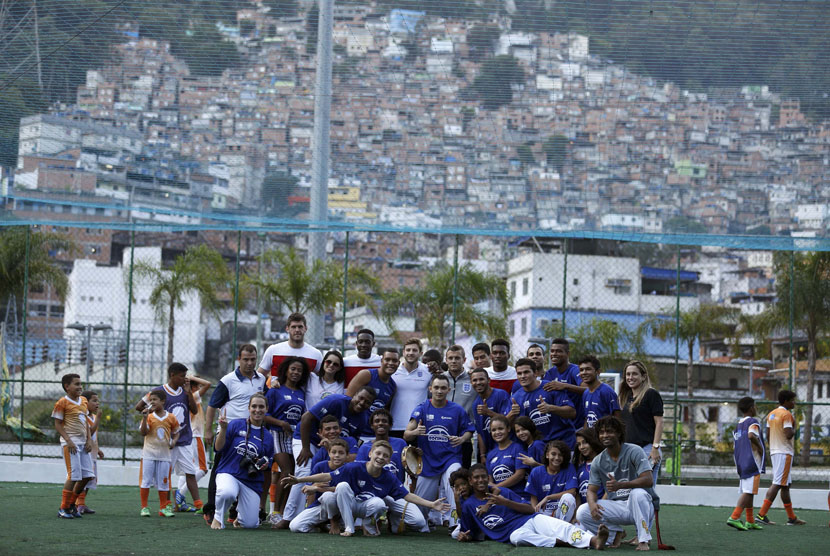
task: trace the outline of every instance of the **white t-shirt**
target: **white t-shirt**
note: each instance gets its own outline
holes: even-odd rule
[[[345,385],[341,382],[327,383],[314,373],[308,379],[305,389],[305,401],[307,410],[311,408],[323,399],[333,394],[345,394]]]
[[[392,398],[390,410],[393,418],[392,430],[399,431],[406,429],[413,411],[416,407],[427,399],[428,387],[431,377],[428,367],[423,363],[419,362],[417,367],[414,371],[410,372],[401,364],[392,377],[397,386],[396,395]]]
[[[300,348],[295,348],[290,345],[287,341],[269,346],[266,350],[258,367],[269,371],[271,376],[275,376],[280,365],[286,358],[293,356],[305,359],[308,365],[310,373],[315,373],[321,368],[323,356],[322,353],[311,345],[306,343]]]
[[[360,371],[368,369],[379,369],[381,362],[381,357],[377,354],[372,354],[366,359],[358,357],[358,354],[352,354],[344,358],[345,376],[345,383],[347,387],[350,382]]]

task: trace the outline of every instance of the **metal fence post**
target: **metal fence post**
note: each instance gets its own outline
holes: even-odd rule
[[[453,292],[452,309],[451,345],[455,345],[455,338],[456,320],[458,285],[458,260],[459,240],[459,236],[457,233],[455,236],[454,263]]]
[[[133,293],[134,247],[135,249],[135,228],[133,227],[131,231],[130,242],[130,263],[128,289],[128,301],[127,314],[125,356],[124,379],[124,393],[122,443],[122,466],[126,464],[127,430],[127,424],[129,412],[129,396],[128,391],[129,377],[131,330],[131,320]]]
[[[231,358],[230,364],[232,368],[236,357],[237,343],[237,331],[239,302],[239,286],[240,264],[241,238],[241,230],[238,230],[237,237],[236,263],[235,270],[234,308],[233,336],[232,345],[230,350]]]
[[[567,282],[567,272],[568,250],[568,238],[564,238],[564,252],[563,275],[562,307],[561,326],[561,337],[566,339],[566,304]]]
[[[673,402],[673,446],[672,469],[672,484],[679,484],[680,480],[679,473],[679,462],[682,452],[678,440],[678,411],[679,413],[678,390],[679,352],[679,344],[680,340],[679,329],[680,307],[680,269],[681,265],[680,246],[677,246],[676,285],[675,331],[674,383]]]
[[[794,251],[790,251],[790,255],[789,304],[789,336],[788,381],[789,389],[793,390],[794,383],[793,370],[793,357],[794,349],[793,332],[794,310]]]
[[[345,333],[346,325],[347,303],[348,274],[349,256],[349,248],[350,232],[347,230],[345,235],[344,273],[343,304],[341,330],[341,353],[345,353],[345,340],[346,342]]]
[[[28,293],[31,240],[31,227],[27,225],[26,230],[25,252],[24,257],[25,262],[24,273],[23,298],[22,325],[21,368],[20,409],[20,434],[19,456],[22,461],[24,455],[24,428],[25,418],[24,414],[25,404],[25,380],[27,333]]]

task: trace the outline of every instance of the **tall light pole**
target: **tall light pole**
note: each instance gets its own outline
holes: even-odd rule
[[[318,227],[327,220],[327,203],[330,147],[330,118],[332,87],[332,37],[334,0],[319,0],[319,8],[315,97],[312,174],[312,185],[310,195],[310,219],[312,228]],[[313,232],[309,231],[308,263],[310,267],[317,260],[324,260],[326,253],[326,243],[327,235],[325,231]],[[308,327],[308,342],[314,344],[321,342],[324,337],[324,314],[314,312],[307,315]]]

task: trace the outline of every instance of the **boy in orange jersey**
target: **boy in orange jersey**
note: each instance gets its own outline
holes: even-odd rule
[[[52,414],[55,424],[55,428],[59,435],[67,472],[67,476],[62,493],[62,500],[58,516],[66,519],[81,518],[82,514],[77,509],[75,503],[79,495],[94,476],[92,460],[90,455],[91,443],[86,417],[88,410],[87,400],[82,395],[83,389],[79,374],[67,374],[62,377],[61,382],[66,395],[56,402]]]
[[[795,420],[792,413],[795,406],[796,394],[789,390],[781,390],[778,395],[779,407],[769,413],[766,419],[769,432],[768,434],[773,473],[772,484],[766,493],[761,509],[757,517],[764,524],[775,524],[768,519],[767,514],[779,491],[781,491],[781,498],[788,517],[787,525],[804,525],[805,521],[798,519],[793,510],[790,496],[791,468],[794,451]]]
[[[100,403],[98,393],[88,390],[83,392],[82,397],[86,398],[88,406],[88,413],[86,417],[90,435],[91,445],[90,455],[92,459],[94,477],[87,483],[86,487],[77,498],[76,503],[78,511],[82,514],[93,514],[97,513],[86,505],[86,497],[89,491],[97,488],[97,460],[105,458],[103,452],[99,449],[97,431],[99,426],[100,412]]]
[[[172,507],[168,507],[170,486],[169,482],[171,455],[171,451],[178,441],[180,425],[176,416],[164,409],[166,393],[162,388],[150,392],[147,397],[147,406],[142,412],[142,419],[139,429],[144,438],[141,463],[141,480],[140,491],[142,508],[140,513],[140,517],[149,517],[151,513],[148,507],[149,488],[155,486],[159,493],[160,506],[159,515],[165,517],[174,517]]]

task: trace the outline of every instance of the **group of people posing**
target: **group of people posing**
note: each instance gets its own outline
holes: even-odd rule
[[[175,363],[168,368],[169,381],[137,402],[145,444],[142,456],[142,515],[148,515],[148,488],[160,490],[160,515],[174,515],[172,510],[199,512],[214,530],[229,524],[250,529],[268,519],[274,528],[303,533],[320,530],[349,537],[360,527],[364,535],[378,535],[384,526],[394,533],[446,526],[457,541],[489,539],[519,545],[600,548],[622,542],[625,525],[635,525],[637,549],[647,550],[658,499],[654,489],[660,465],[663,418],[662,398],[650,385],[647,368],[635,360],[626,365],[619,395],[600,379],[601,362],[591,355],[571,364],[567,340],[553,339],[548,369],[544,349],[534,344],[511,366],[510,342],[499,339],[473,346],[470,366],[463,346],[423,352],[419,340],[408,340],[402,348],[375,349],[374,333],[365,329],[357,333],[355,354],[345,358],[336,350],[323,354],[305,341],[306,323],[303,314],[291,314],[287,326],[289,340],[270,346],[260,358],[253,344],[240,346],[237,367],[216,384],[202,422],[199,398],[212,384],[188,375],[185,367]],[[196,482],[205,471],[204,446],[213,444],[214,452],[207,501],[203,505]],[[182,478],[173,501],[167,496],[172,469]]]

